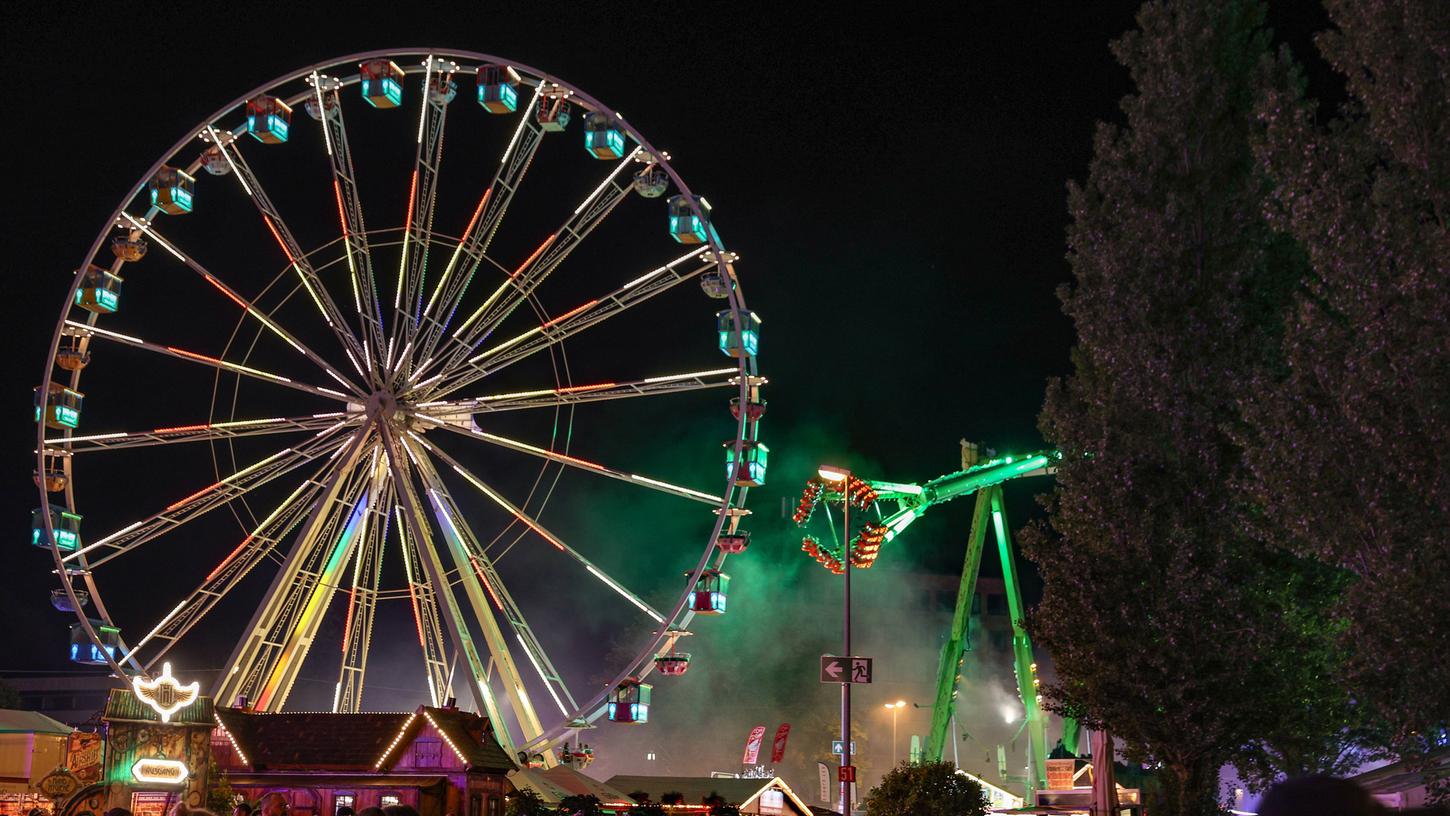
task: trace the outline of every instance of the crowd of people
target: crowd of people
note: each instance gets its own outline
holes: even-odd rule
[[[290,804],[282,792],[271,792],[262,796],[255,804],[243,801],[238,803],[233,807],[230,816],[289,816]],[[368,807],[357,813],[351,807],[343,807],[338,809],[336,816],[419,816],[418,812],[411,806],[400,804],[383,807]],[[183,802],[177,802],[167,816],[219,816],[208,809],[188,806]],[[125,808],[116,807],[107,811],[103,816],[133,816],[132,812]]]

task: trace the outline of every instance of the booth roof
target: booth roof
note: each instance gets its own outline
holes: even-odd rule
[[[30,733],[68,735],[75,729],[38,712],[12,709],[0,709],[0,733]]]

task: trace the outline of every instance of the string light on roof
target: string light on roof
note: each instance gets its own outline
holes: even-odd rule
[[[217,715],[214,712],[214,719],[218,727],[228,739],[234,750],[244,765],[250,765],[250,762],[230,731],[225,726]]]
[[[387,759],[398,745],[411,726],[417,716],[417,712],[413,712],[389,745],[379,757],[374,767],[374,771],[380,770]]]
[[[450,747],[458,758],[460,762],[467,764],[467,760],[459,749],[446,732],[442,730],[428,712],[425,710],[424,715],[428,722]]]

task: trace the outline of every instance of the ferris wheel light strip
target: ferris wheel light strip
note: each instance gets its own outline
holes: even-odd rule
[[[326,148],[329,156],[332,156],[334,152],[331,138],[326,124],[327,109],[324,103],[321,85],[322,85],[321,76],[315,69],[311,75],[312,82],[317,102],[318,110],[323,119],[323,130]]]
[[[285,383],[293,383],[291,379],[213,357],[192,352],[172,346],[163,346],[166,350],[186,357],[209,363],[232,370],[243,372]]]
[[[243,174],[239,171],[237,166],[232,160],[226,145],[224,145],[219,134],[212,125],[208,124],[206,128],[212,139],[213,144],[216,146],[225,159],[233,174],[238,180],[246,193],[250,197],[255,197],[253,191],[247,183]]]
[[[424,128],[430,103],[429,95],[431,76],[434,60],[433,54],[429,54],[426,59],[423,89],[421,96],[421,108],[416,141],[420,146],[423,140]]]
[[[133,336],[127,335],[78,322],[67,319],[64,324],[72,327],[121,340],[135,344],[145,345],[145,341]]]
[[[403,236],[403,242],[400,254],[400,263],[395,298],[394,309],[400,309],[404,280],[408,258],[408,245],[411,235],[418,182],[418,170],[415,166],[412,177],[407,213],[407,220]],[[426,90],[424,104],[426,109]]]
[[[649,607],[610,578],[600,570],[590,564],[586,564],[586,569],[607,585],[659,623],[663,624],[665,621],[662,615]]]
[[[516,145],[529,119],[527,113],[520,116],[520,120],[506,149],[500,160],[501,165],[506,164]],[[529,107],[526,111],[532,111],[536,109],[537,103],[543,89],[543,82],[536,86],[534,95],[530,102]]]
[[[425,309],[425,313],[430,312],[445,283],[451,275],[464,246],[468,241],[477,222],[483,212],[485,206],[491,196],[492,184],[485,191],[471,219],[464,231],[462,240],[458,243],[443,274],[438,281]],[[425,367],[420,365],[419,370]]]
[[[649,384],[707,377],[739,373],[737,368],[732,367],[711,370],[653,377],[642,380],[643,384]]]
[[[174,503],[166,508],[167,513],[217,488],[256,470],[283,456],[293,452],[292,448],[288,448],[257,462],[193,494]]]
[[[482,492],[551,544],[561,552],[567,551],[565,545],[552,534],[517,509],[510,503],[468,472],[456,465],[452,465],[452,469],[472,484],[476,488]]]
[[[131,647],[118,661],[124,663],[137,653],[147,643],[173,618],[183,609],[188,601],[184,600],[176,605],[143,639]]]
[[[663,265],[633,280],[621,287],[620,292],[629,290],[669,270],[675,266],[706,251],[709,246],[702,246]]]
[[[616,178],[623,169],[632,163],[642,148],[636,147],[618,164],[611,174],[590,193],[573,212],[576,217]]]
[[[183,254],[155,232],[151,227],[142,220],[132,216],[128,213],[123,212],[121,216],[131,223],[133,227],[141,231],[159,244],[179,260],[184,263],[188,260]]]
[[[524,652],[535,669],[550,695],[563,715],[568,718],[569,713],[555,691],[552,684],[520,633],[515,632],[516,638]]]
[[[212,580],[236,558],[254,539],[258,534],[275,520],[302,492],[309,485],[305,481],[285,499],[243,539],[241,543],[219,563],[205,579],[208,583]]]
[[[487,311],[502,295],[513,282],[543,252],[558,238],[558,233],[553,233],[514,271],[509,274],[509,280],[496,289],[483,304],[460,325],[453,335],[455,339],[461,339],[470,325]]]

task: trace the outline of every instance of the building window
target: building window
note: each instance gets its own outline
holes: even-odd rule
[[[441,766],[441,740],[421,738],[414,743],[415,767],[435,768]]]
[[[355,812],[355,799],[353,793],[339,793],[334,795],[333,800],[333,816],[342,816],[342,808],[347,808],[349,812]]]
[[[483,810],[482,802],[483,798],[482,794],[474,793],[470,796],[468,812],[468,816],[483,816],[482,810]]]
[[[496,796],[490,796],[488,800],[488,816],[502,816],[503,811],[502,800]]]
[[[400,798],[395,794],[385,794],[380,797],[380,807],[384,808],[401,804]]]

